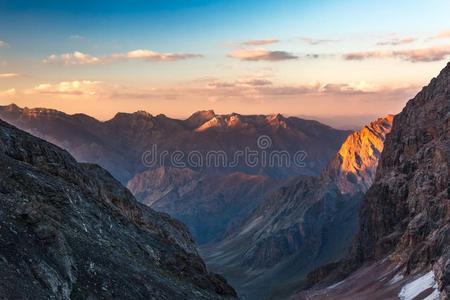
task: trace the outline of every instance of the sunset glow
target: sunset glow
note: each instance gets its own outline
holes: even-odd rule
[[[380,1],[373,3],[350,1],[244,1],[109,1],[107,6],[101,1],[91,1],[81,4],[76,0],[63,4],[56,1],[22,1],[0,1],[0,105],[15,103],[21,106],[54,108],[70,113],[82,112],[101,119],[109,119],[118,111],[130,112],[144,110],[156,115],[162,113],[174,118],[183,118],[198,110],[213,109],[218,113],[266,114],[277,113],[321,119],[339,127],[364,123],[377,116],[399,112],[406,102],[443,67],[450,56],[450,33],[446,14],[450,8],[448,1]]]

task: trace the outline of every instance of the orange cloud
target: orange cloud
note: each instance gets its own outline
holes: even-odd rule
[[[434,47],[419,49],[397,50],[375,51],[357,52],[351,53],[344,55],[344,59],[349,60],[363,60],[371,58],[398,58],[406,61],[415,62],[429,62],[440,61],[444,59],[450,55],[450,46],[436,46]]]
[[[246,41],[242,43],[243,45],[252,46],[260,46],[272,44],[278,43],[280,41],[277,39],[261,39],[259,40],[252,40]]]
[[[238,59],[246,61],[279,61],[297,59],[298,57],[288,52],[282,51],[272,51],[262,48],[257,49],[242,49],[236,50],[232,52],[227,56]]]
[[[3,96],[10,97],[15,96],[16,94],[16,89],[14,88],[12,88],[7,90],[1,91],[0,92],[0,96],[5,97]]]
[[[8,44],[5,42],[0,40],[0,47],[6,46]]]
[[[0,78],[12,78],[17,77],[20,75],[16,73],[0,73]]]
[[[110,63],[122,60],[134,60],[139,59],[147,61],[175,61],[201,57],[201,55],[195,54],[173,53],[163,53],[142,49],[135,50],[124,53],[116,53],[108,56],[98,57],[87,54],[77,51],[69,53],[58,55],[53,54],[43,60],[44,63],[53,64],[72,65],[99,64]]]

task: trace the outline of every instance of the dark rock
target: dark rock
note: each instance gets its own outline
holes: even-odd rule
[[[13,299],[195,299],[210,299],[233,298],[236,294],[223,278],[209,272],[197,252],[192,238],[184,225],[164,214],[158,213],[136,201],[128,190],[122,186],[106,171],[95,165],[77,163],[68,153],[53,145],[36,138],[0,121],[0,221],[0,294],[2,298]]]

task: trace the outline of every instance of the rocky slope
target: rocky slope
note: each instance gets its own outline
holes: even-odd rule
[[[158,213],[136,201],[128,190],[123,187],[104,170],[96,165],[77,163],[68,153],[53,145],[34,137],[0,121],[0,257],[0,296],[7,299],[213,299],[234,298],[235,292],[220,276],[210,273],[197,253],[195,245],[185,226],[164,214]]]
[[[346,279],[341,288],[328,289],[327,293],[334,293],[337,299],[358,295],[358,288],[363,282],[374,287],[379,275],[388,272],[392,278],[402,279],[401,286],[391,286],[400,280],[387,280],[381,288],[390,288],[397,297],[405,294],[409,287],[416,282],[419,287],[431,287],[422,289],[418,298],[423,299],[448,299],[450,295],[450,128],[450,64],[413,99],[409,101],[401,113],[395,117],[391,134],[387,138],[374,183],[367,193],[362,206],[358,234],[351,254],[336,271],[324,273],[315,280],[323,279],[322,283],[341,277],[359,268],[353,275]],[[387,265],[380,271],[364,276],[365,270],[383,264]],[[315,292],[312,290],[304,298],[323,298],[323,290]],[[366,295],[365,299],[379,299],[376,290]],[[422,284],[426,279],[430,284]]]
[[[383,145],[384,140],[392,123],[392,115],[385,118],[376,120],[361,130],[348,137],[335,157],[319,177],[301,177],[275,192],[258,207],[253,214],[222,241],[205,246],[202,250],[209,264],[218,271],[226,275],[241,294],[251,299],[279,299],[287,296],[304,281],[308,272],[323,264],[339,261],[348,251],[357,228],[358,212],[363,191],[370,185],[375,173],[371,171],[376,167]]]
[[[225,233],[246,218],[261,202],[265,197],[286,181],[273,179],[266,176],[245,174],[241,172],[237,172],[221,175],[222,174],[205,175],[187,168],[160,167],[156,169],[147,170],[137,175],[128,183],[128,187],[140,202],[144,203],[159,211],[168,213],[188,225],[196,240],[200,244],[222,238]]]

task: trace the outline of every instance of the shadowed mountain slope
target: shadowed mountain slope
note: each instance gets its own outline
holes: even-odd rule
[[[0,120],[0,257],[0,296],[10,299],[213,299],[233,298],[235,294],[232,288],[219,276],[209,272],[197,252],[192,238],[184,225],[165,214],[158,213],[136,201],[128,190],[122,186],[105,170],[96,165],[78,163],[65,151],[49,143],[21,131]]]

